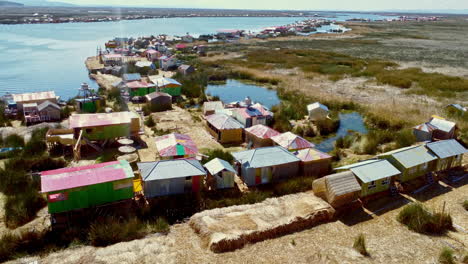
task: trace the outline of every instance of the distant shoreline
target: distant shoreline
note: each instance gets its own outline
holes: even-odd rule
[[[210,9],[187,9],[165,8],[123,8],[101,7],[35,7],[26,6],[22,7],[6,7],[0,9],[0,24],[47,24],[80,23],[114,22],[130,20],[158,19],[163,18],[190,18],[194,17],[215,18],[222,18],[231,17],[235,18],[254,17],[283,17],[320,18],[330,14],[340,14],[347,13],[356,15],[349,17],[359,19],[359,14],[373,14],[385,16],[398,16],[402,15],[421,16],[461,16],[463,15],[422,13],[418,14],[399,12],[383,12],[331,11],[291,11],[269,10],[236,10],[230,9],[226,10]]]

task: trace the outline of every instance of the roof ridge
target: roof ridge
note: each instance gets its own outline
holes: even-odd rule
[[[201,171],[201,169],[197,167],[189,161],[193,161],[194,160],[183,159],[184,161],[188,163],[195,168],[200,171]]]

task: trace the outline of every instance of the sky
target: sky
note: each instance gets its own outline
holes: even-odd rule
[[[151,7],[199,8],[240,9],[258,9],[301,10],[346,10],[350,11],[391,10],[455,10],[468,9],[468,0],[371,0],[289,0],[285,1],[265,0],[236,0],[232,1],[218,0],[169,0],[164,1],[158,0],[61,0],[48,0],[51,1],[56,1],[88,6],[102,5],[109,6],[122,6]]]

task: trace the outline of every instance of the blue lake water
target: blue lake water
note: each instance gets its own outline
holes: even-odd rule
[[[340,121],[340,125],[338,130],[335,136],[327,139],[316,145],[317,149],[324,152],[331,152],[334,148],[334,144],[336,140],[349,134],[349,131],[353,131],[361,133],[366,134],[367,132],[362,116],[356,112],[352,112],[354,113],[349,113],[339,114]]]
[[[216,85],[207,85],[206,93],[213,96],[217,96],[225,103],[229,103],[237,101],[243,101],[248,95],[252,100],[252,101],[260,103],[270,108],[280,103],[280,99],[279,99],[275,90],[269,90],[261,86],[251,84],[247,84],[236,80],[227,80],[226,84]]]
[[[214,33],[218,29],[239,29],[257,31],[269,26],[276,26],[288,24],[305,19],[297,17],[253,17],[201,18],[178,18],[134,20],[115,22],[85,23],[49,24],[0,25],[0,94],[7,92],[14,93],[53,90],[65,99],[75,96],[80,84],[85,81],[90,82],[84,62],[87,57],[95,55],[98,46],[103,46],[106,41],[118,36],[135,37],[154,34],[182,35],[188,32],[193,35],[208,34]],[[343,21],[350,18],[356,18],[383,19],[388,17],[370,14],[318,13],[327,18],[337,21]],[[91,82],[91,86],[96,88],[96,84]]]

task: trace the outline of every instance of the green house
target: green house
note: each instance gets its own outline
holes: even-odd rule
[[[150,77],[151,82],[157,86],[159,92],[163,92],[168,94],[172,96],[172,97],[176,97],[181,96],[181,90],[182,84],[175,80],[170,78],[155,76],[157,77]]]
[[[74,130],[74,136],[77,140],[82,130],[82,136],[89,140],[94,141],[119,138],[120,137],[127,137],[138,134],[140,130],[140,118],[136,113],[130,112],[116,112],[112,113],[81,114],[72,115],[69,120],[70,128]]]
[[[468,152],[468,150],[463,147],[459,142],[454,139],[448,139],[450,140],[445,140],[434,142],[426,144],[426,147],[434,153],[439,158],[437,164],[437,171],[441,171],[445,170],[462,165],[463,154]]]
[[[133,198],[133,179],[134,175],[132,169],[127,161],[116,161],[110,162],[79,167],[58,169],[59,170],[45,171],[41,173],[41,191],[47,195],[48,207],[49,213],[54,214],[87,208]]]
[[[423,145],[413,146],[400,149],[385,153],[379,155],[379,158],[388,160],[395,167],[403,173],[397,178],[402,182],[410,181],[417,178],[425,175],[435,170],[437,165],[437,156],[434,154]]]
[[[395,178],[399,176],[402,173],[390,163],[386,160],[369,160],[361,162],[338,168],[335,170],[342,171],[349,170],[355,175],[358,180],[361,190],[360,197],[364,197],[389,190],[391,185]]]

